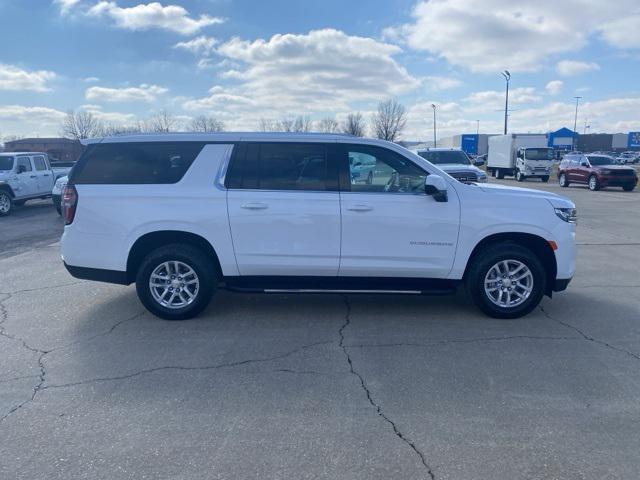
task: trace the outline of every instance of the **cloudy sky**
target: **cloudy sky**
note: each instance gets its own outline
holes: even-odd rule
[[[0,137],[57,135],[66,110],[84,108],[110,123],[127,125],[166,109],[185,122],[197,115],[213,115],[224,121],[228,130],[256,130],[260,118],[274,119],[301,114],[317,119],[331,115],[340,119],[353,110],[369,115],[379,101],[394,96],[408,107],[408,121],[404,139],[427,139],[432,135],[432,103],[438,104],[440,135],[475,132],[478,119],[481,133],[501,132],[504,85],[500,70],[512,71],[510,126],[520,132],[542,132],[573,125],[574,95],[583,96],[577,130],[589,123],[592,132],[626,132],[640,129],[640,2],[636,0],[354,0],[165,0],[147,3],[143,0],[0,0],[3,40],[0,50]]]

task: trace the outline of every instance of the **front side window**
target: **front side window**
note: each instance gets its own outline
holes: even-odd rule
[[[31,172],[32,170],[31,162],[29,158],[30,157],[18,157],[17,164],[18,171]]]
[[[92,145],[74,167],[71,182],[79,184],[171,184],[179,182],[205,145],[200,142],[136,142],[134,143],[109,143]]]
[[[47,167],[43,156],[35,156],[34,159],[34,163],[36,171],[42,171],[47,170]]]
[[[405,157],[389,150],[379,147],[351,145],[345,147],[349,166],[349,183],[350,191],[355,192],[420,193],[424,193],[424,183],[427,173]]]
[[[610,165],[615,162],[610,157],[602,156],[588,156],[589,163],[596,166],[603,165]]]
[[[0,156],[0,171],[5,171],[12,170],[13,166],[14,157],[8,156]]]

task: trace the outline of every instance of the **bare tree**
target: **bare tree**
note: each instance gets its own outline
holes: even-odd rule
[[[220,132],[224,130],[224,123],[216,118],[212,116],[206,116],[202,115],[194,118],[189,125],[188,130],[194,132],[202,132],[206,133],[215,132]]]
[[[342,126],[342,130],[344,133],[356,136],[361,137],[365,135],[365,128],[366,130],[364,119],[361,113],[357,112],[348,114]]]
[[[258,127],[260,131],[265,132],[271,132],[278,131],[278,127],[277,122],[276,122],[272,119],[268,119],[261,117],[259,121],[259,125]]]
[[[103,123],[90,112],[84,111],[77,111],[69,110],[63,122],[61,133],[63,137],[79,140],[99,136],[104,129]]]
[[[110,123],[103,126],[100,136],[110,136],[127,135],[139,133],[143,131],[142,125],[139,123],[135,125],[122,125]]]
[[[163,109],[157,114],[151,117],[145,122],[144,126],[144,130],[151,133],[168,133],[174,131],[177,124],[177,120],[175,116],[171,113],[165,109]]]
[[[335,133],[339,131],[339,125],[335,118],[331,117],[326,117],[318,121],[317,127],[320,132],[327,133]]]
[[[372,115],[372,128],[377,138],[394,142],[398,140],[406,125],[406,111],[405,107],[394,99],[379,103],[377,112]]]
[[[285,117],[278,121],[270,119],[261,118],[259,122],[259,129],[264,132],[307,132],[311,131],[312,123],[308,116],[300,115],[296,117]]]

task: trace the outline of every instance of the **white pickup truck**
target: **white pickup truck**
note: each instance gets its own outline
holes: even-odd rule
[[[10,153],[0,153],[0,216],[5,216],[10,214],[15,206],[23,205],[27,200],[50,198],[56,174],[51,168],[47,154],[39,152],[12,152]]]

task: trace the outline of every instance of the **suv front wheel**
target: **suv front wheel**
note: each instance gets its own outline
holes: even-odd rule
[[[6,216],[10,214],[12,210],[13,206],[13,201],[10,195],[7,191],[0,190],[0,216]]]
[[[159,248],[149,254],[142,262],[136,276],[136,289],[141,302],[150,312],[159,317],[168,320],[182,320],[192,318],[204,310],[210,301],[216,286],[216,278],[212,261],[200,250],[190,245],[176,244],[170,244]]]
[[[546,287],[546,277],[544,268],[539,259],[528,249],[514,243],[504,243],[485,249],[474,257],[466,276],[466,287],[475,304],[486,314],[492,317],[505,319],[521,317],[531,312],[540,302]]]

